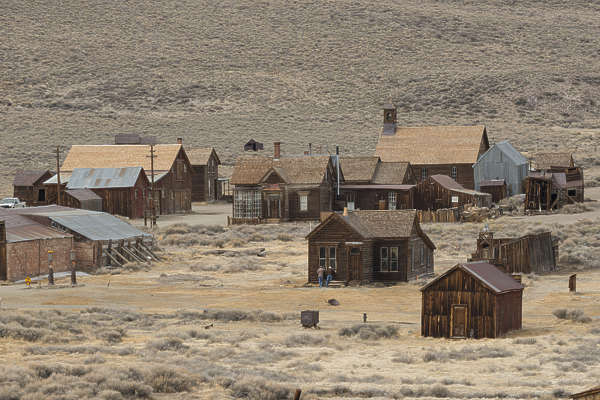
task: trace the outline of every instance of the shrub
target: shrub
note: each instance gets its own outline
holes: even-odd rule
[[[187,376],[173,369],[165,367],[158,367],[151,370],[148,374],[145,380],[152,388],[156,393],[172,393],[188,391],[194,386],[193,380]]]
[[[122,328],[118,328],[114,329],[101,330],[95,333],[96,338],[100,339],[112,344],[121,342],[123,337],[127,332]]]
[[[302,334],[298,335],[293,335],[289,336],[285,339],[284,344],[288,347],[316,346],[322,346],[328,342],[327,338],[322,336],[306,334]]]
[[[553,311],[553,314],[556,318],[570,320],[574,322],[587,323],[591,322],[591,318],[584,315],[584,311],[579,310],[558,309]]]
[[[536,343],[538,341],[534,338],[518,338],[514,340],[513,339],[513,344],[522,344],[531,345]]]
[[[279,400],[291,398],[292,394],[291,390],[282,386],[269,383],[262,378],[250,377],[243,377],[232,384],[230,388],[234,397],[239,398],[245,398],[251,400]]]
[[[394,326],[389,325],[385,326],[365,324],[360,324],[352,326],[351,328],[342,328],[339,332],[339,336],[357,336],[361,339],[366,340],[377,340],[383,338],[387,338],[396,337],[398,334],[398,328]]]
[[[411,364],[414,362],[413,358],[408,355],[404,354],[401,354],[391,359],[392,362],[397,363]]]
[[[277,236],[277,240],[284,241],[284,242],[288,242],[293,240],[293,238],[291,235],[283,233],[282,233]]]
[[[184,345],[182,339],[175,337],[165,337],[167,338],[158,339],[150,342],[147,344],[147,348],[159,351],[170,351],[168,350],[174,351],[183,350],[188,348],[188,346]]]

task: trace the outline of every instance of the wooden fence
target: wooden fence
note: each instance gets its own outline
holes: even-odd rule
[[[461,222],[461,208],[456,207],[456,208],[443,209],[439,209],[434,211],[430,210],[417,210],[418,216],[420,223],[446,223]]]

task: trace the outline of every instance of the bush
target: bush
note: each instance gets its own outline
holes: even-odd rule
[[[285,339],[284,344],[288,347],[316,346],[321,346],[327,343],[328,339],[322,336],[306,334],[302,334],[298,335],[293,335],[289,336]]]
[[[283,233],[282,233],[277,236],[277,240],[284,241],[284,242],[288,242],[293,240],[293,238],[291,235]]]
[[[148,374],[145,380],[152,388],[156,393],[174,393],[188,391],[194,386],[194,381],[187,376],[173,369],[165,367],[158,367],[151,370]]]
[[[126,331],[122,328],[118,328],[112,329],[103,330],[96,332],[96,338],[100,339],[112,344],[121,342],[123,337],[126,335]]]
[[[184,345],[182,339],[175,337],[168,337],[152,341],[147,344],[147,348],[159,351],[174,351],[183,350],[188,348],[188,346]]]
[[[518,338],[514,340],[513,339],[513,344],[520,344],[531,345],[536,343],[538,341],[534,338]]]
[[[234,397],[239,398],[243,398],[251,400],[282,400],[291,398],[292,392],[290,389],[277,385],[269,383],[262,378],[250,377],[243,377],[232,384],[230,388]]]
[[[398,328],[394,326],[389,325],[385,326],[365,324],[359,324],[353,326],[350,328],[342,328],[339,332],[339,336],[357,336],[361,339],[366,340],[377,340],[383,338],[390,338],[398,336]]]
[[[570,320],[574,322],[587,323],[591,322],[591,318],[584,315],[584,311],[579,310],[558,309],[553,311],[553,314],[556,318]]]

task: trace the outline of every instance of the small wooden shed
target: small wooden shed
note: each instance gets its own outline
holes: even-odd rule
[[[191,164],[192,170],[192,201],[198,202],[218,200],[220,192],[218,190],[218,167],[221,163],[219,158],[214,148],[209,147],[207,148],[199,148],[187,149],[187,154]]]
[[[103,199],[91,190],[86,188],[81,189],[77,189],[65,190],[61,203],[63,206],[94,211],[103,211]]]
[[[492,196],[489,194],[467,189],[447,175],[433,175],[423,181],[418,183],[416,187],[416,193],[415,208],[422,210],[434,210],[451,208],[470,205],[481,207],[489,207],[492,203]]]
[[[576,393],[570,396],[571,399],[590,400],[600,400],[600,386],[595,387],[582,392]]]
[[[557,209],[568,204],[573,204],[584,201],[584,182],[582,169],[577,167],[562,169],[556,168],[549,171],[533,172],[525,179],[525,209],[536,211],[548,211]]]
[[[477,262],[473,263],[458,264],[426,285],[421,289],[422,297],[421,332],[422,336],[454,338],[496,338],[509,331],[521,329],[522,325],[522,304],[523,286],[509,275],[488,263]]]
[[[48,170],[20,170],[16,172],[13,183],[13,196],[18,198],[28,206],[47,205],[47,194],[43,183],[54,174]]]
[[[495,179],[493,180],[484,180],[479,183],[479,190],[483,193],[489,193],[492,197],[492,202],[497,203],[501,200],[507,197],[507,186],[504,179]]]

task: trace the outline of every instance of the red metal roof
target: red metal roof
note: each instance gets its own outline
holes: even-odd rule
[[[460,264],[460,267],[465,270],[485,284],[496,293],[501,293],[514,290],[522,290],[524,287],[509,275],[502,271],[492,264],[481,262],[470,263]]]

